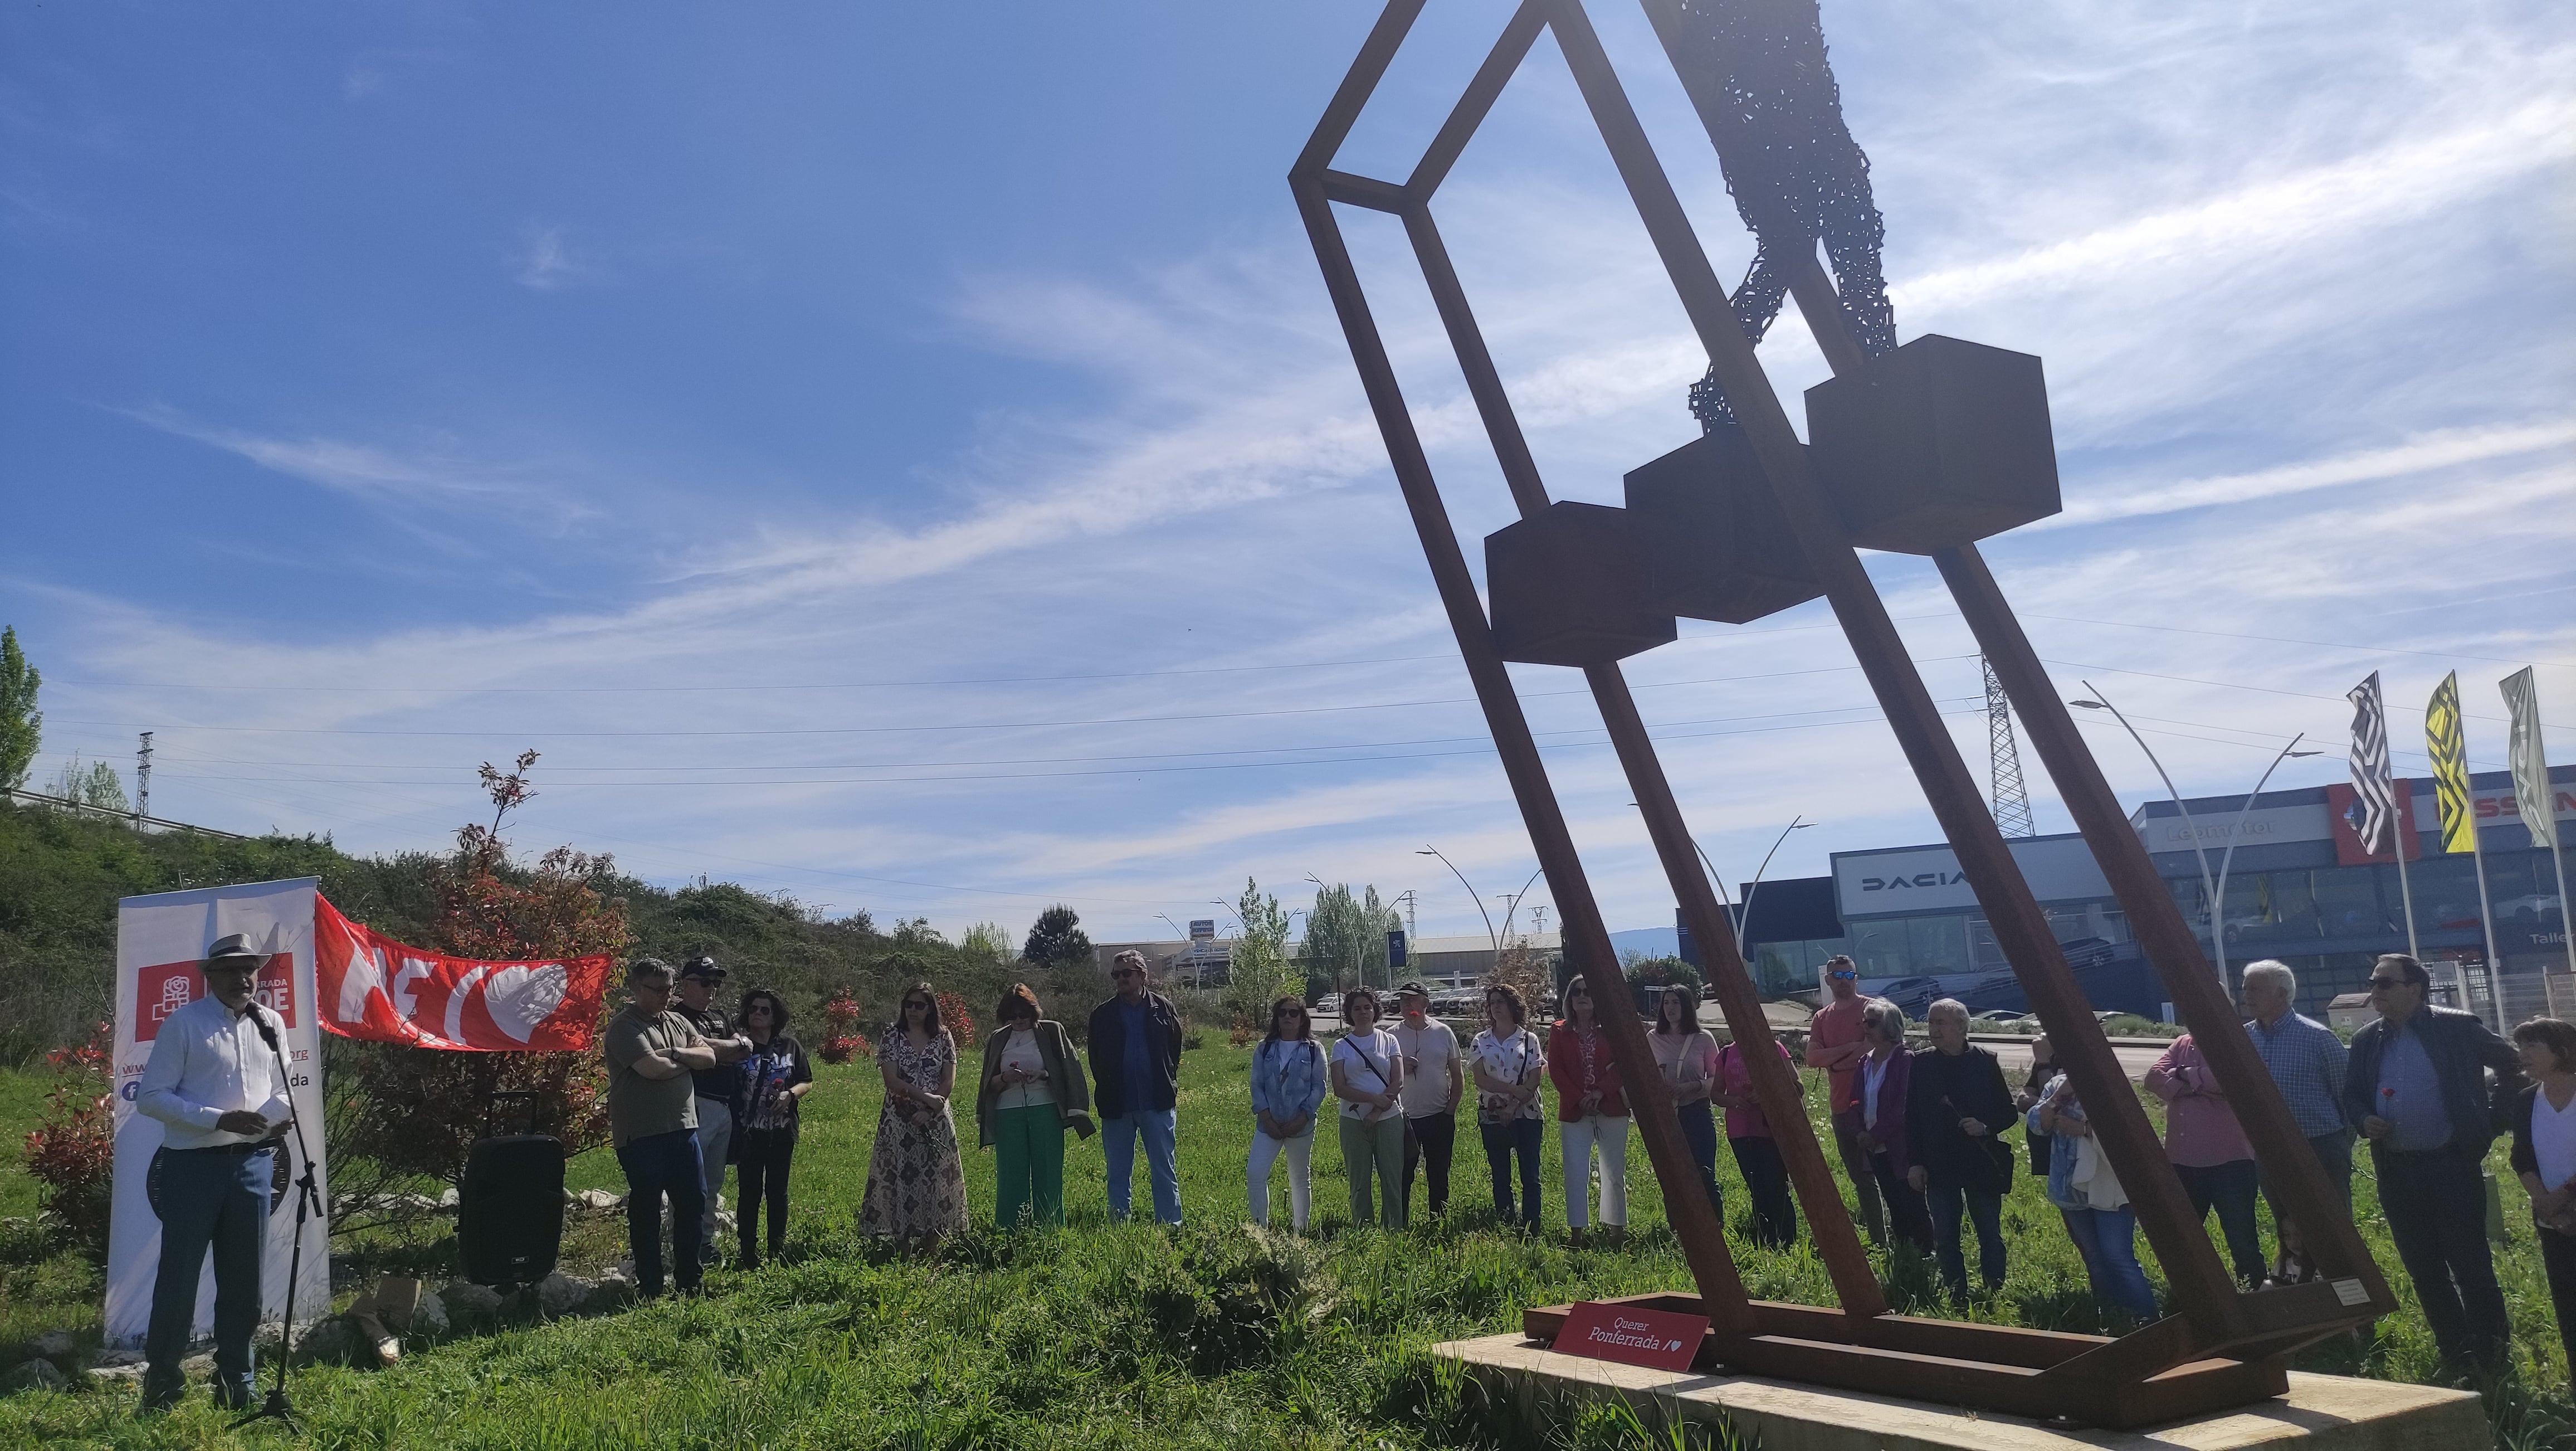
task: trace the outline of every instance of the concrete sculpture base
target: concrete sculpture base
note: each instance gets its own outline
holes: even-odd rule
[[[2494,1442],[2477,1397],[2467,1392],[2376,1380],[2292,1373],[2286,1395],[2135,1431],[2064,1428],[2020,1418],[1727,1373],[1652,1370],[1554,1353],[1515,1333],[1441,1344],[1434,1354],[1460,1361],[1498,1400],[1532,1409],[1547,1402],[1624,1396],[1644,1415],[1710,1421],[1728,1418],[1738,1433],[1769,1451],[2220,1451],[2226,1448],[2277,1447],[2287,1451],[2411,1451],[2421,1448],[2483,1448]]]

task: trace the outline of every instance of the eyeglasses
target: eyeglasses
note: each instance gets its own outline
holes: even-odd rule
[[[758,1015],[774,1015],[774,1010],[769,1003],[756,1003],[747,1008],[748,1013]]]
[[[2410,985],[2409,980],[2401,977],[2395,978],[2385,978],[2373,977],[2367,980],[2369,988],[2373,991],[2402,987]]]
[[[922,1000],[906,1000],[903,1006],[905,1010],[919,1009],[928,1012],[934,1006],[930,1002]]]
[[[1858,976],[1855,970],[1833,970],[1826,975],[1830,978],[1839,979],[1854,979]]]
[[[1141,970],[1129,968],[1114,969],[1112,975],[1114,979],[1122,979],[1145,976]]]

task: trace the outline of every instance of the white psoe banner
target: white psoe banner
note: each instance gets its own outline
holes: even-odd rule
[[[161,1021],[206,992],[200,965],[206,947],[218,937],[241,932],[263,953],[276,955],[259,976],[258,999],[283,1019],[290,1097],[316,1160],[324,1150],[319,1025],[314,1006],[314,908],[317,880],[309,878],[126,898],[120,903],[117,951],[113,1211],[105,1307],[105,1339],[115,1345],[137,1345],[147,1330],[161,1247],[160,1222],[151,1191],[153,1158],[163,1143],[163,1125],[136,1110],[135,1095]],[[263,1320],[274,1320],[285,1308],[295,1220],[296,1135],[290,1130],[283,1144],[263,1256]],[[305,1320],[327,1313],[329,1298],[328,1218],[318,1213],[307,1222],[296,1308]],[[210,1259],[200,1273],[194,1334],[211,1334],[214,1296]],[[324,1164],[315,1164],[325,1211],[329,1189]]]

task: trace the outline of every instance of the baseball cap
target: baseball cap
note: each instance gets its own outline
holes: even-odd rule
[[[1419,995],[1429,998],[1432,994],[1431,989],[1422,979],[1409,979],[1400,985],[1396,991],[1399,997],[1407,995]]]
[[[728,974],[710,955],[700,954],[687,960],[678,974],[683,978],[696,978],[712,982],[722,981]]]

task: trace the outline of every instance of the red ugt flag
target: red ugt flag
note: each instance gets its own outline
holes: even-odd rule
[[[323,1028],[345,1037],[452,1050],[493,1051],[587,1050],[592,1045],[607,987],[611,959],[605,954],[553,961],[495,962],[461,959],[402,944],[349,920],[319,896],[315,897],[316,1009]]]

